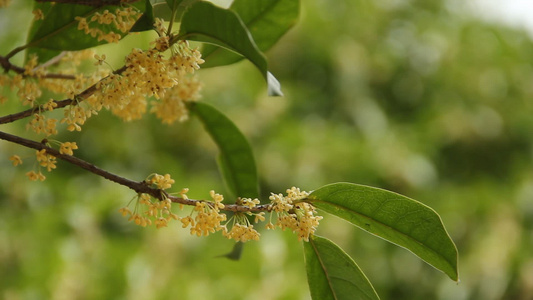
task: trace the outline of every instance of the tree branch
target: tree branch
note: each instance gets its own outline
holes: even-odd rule
[[[151,187],[144,181],[137,182],[112,173],[102,169],[92,164],[74,156],[62,154],[59,151],[44,144],[0,131],[0,139],[14,143],[37,150],[45,150],[47,154],[51,155],[57,158],[77,166],[106,179],[127,187],[138,193],[145,193],[157,199],[162,200],[166,198],[176,203],[195,206],[199,202],[208,202],[210,201],[202,200],[186,199],[170,195],[165,191]],[[221,210],[236,212],[251,212],[270,211],[270,205],[261,205],[251,208],[245,206],[233,204],[228,204]]]
[[[78,101],[69,98],[64,100],[54,101],[57,105],[54,109],[58,109],[70,105],[77,105],[81,102],[89,97],[96,92],[97,88],[97,82],[83,91],[74,98]],[[0,124],[3,124],[13,122],[17,120],[25,118],[32,115],[36,111],[41,110],[43,105],[36,107],[17,113],[0,117]],[[128,68],[124,66],[119,69],[113,72],[113,74],[120,74]]]
[[[10,62],[8,57],[0,56],[0,64],[6,73],[11,70],[19,74],[24,74],[25,70],[24,68],[14,65]],[[66,74],[52,73],[46,74],[39,78],[62,79],[67,79],[71,80],[75,79],[75,76]],[[43,64],[36,67],[34,70],[36,70],[40,68],[44,68],[57,62],[64,54],[60,54]],[[25,74],[24,77],[28,77]]]
[[[37,2],[53,2],[65,4],[74,4],[91,6],[98,7],[107,5],[111,5],[115,6],[120,5],[126,3],[133,3],[138,1],[140,0],[34,0]]]

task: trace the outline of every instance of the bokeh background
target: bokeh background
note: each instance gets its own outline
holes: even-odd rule
[[[326,216],[317,233],[338,242],[363,269],[383,299],[533,299],[533,44],[527,32],[479,18],[479,12],[461,1],[386,0],[346,1],[304,0],[299,23],[268,54],[271,70],[282,83],[285,98],[269,98],[261,75],[248,62],[199,72],[205,84],[203,99],[230,116],[251,141],[257,159],[264,200],[270,192],[279,193],[294,185],[309,191],[329,183],[344,181],[376,186],[398,192],[429,205],[440,214],[459,251],[460,281],[459,285],[406,251],[372,236],[336,218]],[[205,238],[192,237],[176,223],[162,230],[144,229],[127,222],[117,211],[134,196],[133,192],[61,162],[44,183],[28,181],[23,174],[31,169],[33,151],[0,141],[0,299],[309,299],[301,243],[289,232],[262,232],[262,241],[247,243],[240,262],[217,257],[229,251],[233,245],[218,234]],[[141,121],[125,123],[105,111],[89,121],[80,134],[63,132],[57,139],[79,142],[76,155],[110,171],[140,181],[153,172],[172,174],[177,191],[189,186],[189,197],[206,198],[210,189],[226,192],[215,162],[217,149],[197,120],[166,126],[149,114]],[[5,54],[23,42],[31,19],[31,1],[13,1],[11,8],[0,10],[0,53]],[[133,47],[146,47],[153,35],[144,34],[127,38],[122,44],[99,47],[95,51],[106,54],[114,67],[121,66],[124,55]],[[26,120],[1,126],[1,130],[39,140],[25,129]],[[0,106],[1,116],[21,109],[14,101]],[[8,158],[15,153],[27,159],[21,167],[13,168]],[[14,59],[20,64],[23,56]]]

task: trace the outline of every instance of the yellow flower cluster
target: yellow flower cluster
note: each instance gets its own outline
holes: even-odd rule
[[[129,216],[128,221],[134,221],[135,224],[144,227],[154,224],[158,228],[167,227],[169,221],[180,219],[177,215],[171,212],[171,201],[167,199],[161,201],[157,200],[153,200],[151,196],[147,194],[140,194],[137,196],[137,200],[134,211],[133,213],[127,206],[118,210],[124,216]],[[144,210],[140,208],[144,206]]]
[[[210,191],[210,195],[213,201],[214,202],[205,202],[201,201],[197,202],[190,216],[181,218],[182,226],[184,228],[190,226],[190,234],[198,236],[208,236],[209,234],[222,229],[221,222],[226,221],[226,215],[220,213],[220,209],[225,207],[222,203],[223,199],[224,199],[222,195],[215,193],[215,191]]]
[[[179,84],[167,90],[165,96],[159,101],[151,101],[151,112],[156,114],[157,117],[162,120],[163,123],[167,124],[171,124],[177,121],[182,122],[188,120],[189,112],[185,103],[188,101],[197,101],[200,97],[201,84],[196,77],[183,77],[179,82]]]
[[[38,161],[41,167],[46,167],[49,172],[53,169],[57,168],[56,167],[56,159],[54,156],[47,154],[45,149],[44,149],[36,151],[37,162]]]
[[[117,8],[114,13],[106,10],[101,13],[97,12],[88,20],[87,18],[77,16],[74,20],[78,21],[78,30],[83,30],[86,34],[90,35],[100,41],[104,40],[109,43],[114,42],[118,42],[123,36],[113,30],[123,33],[127,33],[136,21],[139,16],[139,12],[131,7],[125,7],[123,8]],[[101,25],[107,25],[107,32],[99,28],[103,26],[93,27],[90,26],[93,21]]]
[[[253,225],[250,222],[247,216],[255,216],[254,222],[264,221],[265,217],[264,216],[265,212],[261,212],[257,213],[249,212],[244,213],[240,212],[236,212],[232,217],[227,223],[231,223],[231,228],[228,232],[227,225],[226,223],[223,227],[223,235],[229,239],[234,239],[235,241],[246,242],[252,240],[259,240],[260,236],[259,232],[255,230]],[[258,199],[244,198],[240,198],[237,200],[237,204],[250,208],[250,209],[261,203]]]
[[[57,123],[57,119],[51,118],[49,118],[44,115],[40,113],[36,113],[27,125],[27,129],[31,129],[35,132],[39,134],[39,133],[43,133],[47,136],[53,135],[57,134],[56,123]]]
[[[175,181],[170,177],[170,174],[161,175],[159,174],[154,174],[148,178],[146,182],[152,185],[156,188],[162,190],[164,190],[170,188]]]
[[[309,241],[309,236],[315,232],[319,224],[319,222],[323,217],[315,215],[316,211],[312,205],[304,201],[310,194],[297,188],[293,187],[287,190],[287,196],[283,196],[282,194],[272,194],[269,198],[271,201],[271,210],[276,213],[278,217],[276,222],[274,225],[271,220],[266,227],[268,229],[273,229],[278,226],[284,230],[289,229],[296,233],[299,240]]]
[[[54,156],[47,154],[45,149],[37,150],[36,153],[37,162],[39,163],[39,171],[30,171],[25,174],[30,180],[34,181],[38,180],[43,181],[47,178],[43,175],[41,171],[41,167],[46,167],[47,171],[51,172],[51,170],[56,168],[56,164],[57,160]],[[22,163],[22,161],[19,157],[15,155],[10,158],[13,162],[14,166]]]
[[[85,50],[76,52],[68,52],[60,59],[60,63],[50,67],[56,74],[75,77],[68,80],[56,78],[46,78],[48,69],[38,65],[38,59],[35,55],[30,58],[24,67],[24,72],[11,77],[6,75],[0,75],[0,86],[8,87],[12,89],[17,89],[17,95],[22,104],[35,109],[31,119],[27,124],[27,128],[39,134],[43,133],[48,136],[57,134],[56,124],[58,124],[58,120],[54,118],[48,118],[42,113],[45,111],[52,111],[57,107],[57,103],[51,99],[44,101],[39,101],[45,89],[46,90],[61,97],[66,95],[73,100],[77,94],[107,75],[108,71],[103,71],[100,67],[94,73],[89,76],[79,73],[77,69],[82,60],[95,56],[92,51]],[[71,106],[65,109],[65,116],[60,123],[67,123],[69,131],[81,130],[81,126],[87,118],[96,113],[96,111],[84,103],[74,103],[79,105]],[[0,103],[6,102],[6,97],[0,95]],[[55,71],[59,64],[62,69]]]
[[[124,216],[129,216],[129,221],[134,221],[135,224],[144,227],[154,224],[158,228],[167,227],[170,220],[180,220],[180,218],[175,214],[171,212],[172,204],[171,200],[167,198],[161,201],[154,199],[148,194],[142,193],[138,195],[137,194],[135,207],[133,212],[129,209],[129,205],[120,209],[119,212]],[[169,174],[162,175],[158,174],[153,174],[145,181],[150,184],[162,190],[169,188],[175,181],[171,178]],[[187,189],[182,189],[180,193],[183,198],[186,198]]]
[[[61,154],[69,155],[73,155],[73,150],[79,149],[76,143],[77,142],[66,142],[60,144],[60,148],[59,150]]]
[[[141,118],[146,111],[147,104],[146,98],[151,96],[155,98],[152,111],[166,123],[171,123],[176,120],[185,120],[188,113],[182,101],[193,101],[199,98],[199,91],[201,86],[197,80],[187,77],[187,73],[193,73],[203,61],[199,52],[184,46],[185,42],[181,46],[173,48],[172,55],[167,59],[155,48],[145,51],[134,49],[126,58],[126,69],[121,75],[111,75],[98,84],[99,91],[97,97],[91,98],[89,102],[95,110],[99,110],[103,107],[110,110],[116,115],[127,121]]]

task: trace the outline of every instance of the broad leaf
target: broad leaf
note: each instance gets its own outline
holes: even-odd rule
[[[140,18],[135,23],[130,30],[130,32],[138,32],[145,31],[153,29],[153,25],[155,21],[154,18],[153,9],[150,0],[145,0],[145,8],[144,12]]]
[[[446,231],[438,214],[431,208],[421,203],[401,195],[388,191],[376,188],[348,183],[335,183],[320,188],[312,192],[309,197],[310,202],[316,207],[346,220],[366,231],[409,250],[426,262],[445,273],[453,280],[458,281],[457,256],[457,249]]]
[[[231,5],[230,9],[237,13],[250,32],[256,44],[261,51],[265,51],[269,49],[296,23],[299,13],[299,0],[258,0],[251,2],[247,0],[235,0]],[[233,52],[228,51],[223,48],[209,44],[205,44],[202,49],[202,55],[206,61],[201,68],[205,68],[231,64],[241,60],[243,57]]]
[[[279,84],[273,77],[268,75],[267,62],[265,57],[257,47],[246,27],[238,16],[233,11],[221,8],[207,2],[200,1],[193,4],[185,12],[181,20],[181,24],[179,34],[180,39],[192,40],[214,44],[226,48],[239,54],[245,57],[253,63],[260,71],[269,85],[269,95],[276,96],[282,95],[282,91],[278,88]]]
[[[312,236],[308,243],[304,242],[304,251],[308,282],[310,289],[312,300],[321,300],[364,299],[373,300],[380,299],[370,282],[355,262],[340,248],[330,240],[317,236]]]
[[[179,22],[186,8],[190,6],[200,0],[156,0],[153,4],[154,12],[154,16],[158,18],[162,19],[168,22],[172,19],[172,11],[175,10],[174,17],[174,21]]]
[[[200,119],[220,150],[219,163],[223,177],[229,189],[236,197],[259,198],[258,185],[258,179],[255,161],[251,148],[245,137],[239,130],[231,120],[213,107],[204,103],[199,102],[190,105],[191,111],[195,113]]]
[[[63,51],[59,50],[52,50],[37,48],[29,48],[26,52],[25,58],[25,62],[35,54],[38,58],[39,63],[43,63],[58,55]],[[32,10],[41,10],[44,16],[47,16],[50,10],[53,6],[52,3],[44,2],[35,2]],[[33,38],[44,21],[43,19],[36,20],[34,19],[30,27],[27,40],[29,41]]]
[[[232,249],[229,253],[219,256],[220,257],[225,257],[231,260],[237,261],[240,260],[240,259],[242,255],[244,243],[239,241],[235,243]]]

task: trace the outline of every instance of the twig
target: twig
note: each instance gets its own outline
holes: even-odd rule
[[[83,91],[79,94],[75,96],[76,101],[70,98],[63,100],[59,100],[53,101],[58,105],[53,109],[58,109],[69,105],[73,105],[73,106],[77,105],[84,100],[88,98],[97,91],[97,82]],[[25,118],[32,115],[35,111],[44,110],[42,106],[32,108],[18,113],[13,114],[0,117],[0,124],[3,124],[13,122],[17,120]],[[113,72],[113,74],[120,74],[128,68],[124,66],[119,69]]]
[[[90,6],[98,7],[108,5],[113,5],[115,6],[120,5],[126,3],[133,3],[138,1],[140,0],[34,0],[37,2],[53,2],[65,4],[74,4]]]
[[[25,70],[24,68],[17,66],[12,64],[7,57],[0,56],[0,64],[6,73],[11,70],[19,74],[24,74]],[[40,78],[61,79],[68,79],[70,80],[75,79],[75,76],[66,74],[52,73],[40,76]],[[58,62],[64,54],[60,54],[43,64],[38,66],[33,70],[35,70],[49,66]],[[25,78],[29,75],[24,75]]]
[[[62,154],[59,151],[44,144],[0,131],[0,139],[4,140],[37,150],[45,150],[47,154],[51,155],[57,158],[77,166],[106,179],[127,187],[138,193],[143,193],[148,194],[153,197],[160,200],[167,198],[176,203],[195,206],[199,202],[210,202],[203,200],[186,199],[170,195],[165,191],[151,187],[144,181],[137,182],[112,173],[102,169],[92,164],[74,156]],[[237,212],[251,212],[270,211],[270,205],[260,205],[253,208],[235,204],[228,204],[221,210]]]

